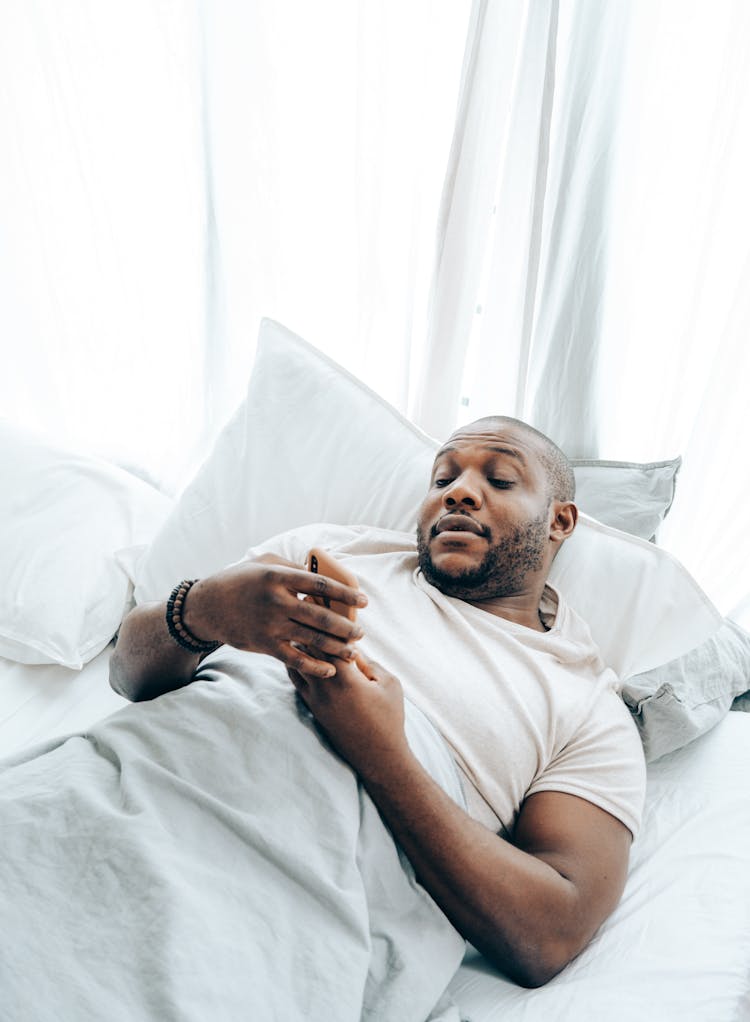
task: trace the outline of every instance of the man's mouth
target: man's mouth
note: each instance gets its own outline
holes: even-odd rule
[[[471,533],[479,536],[483,538],[487,538],[487,529],[466,513],[450,513],[443,516],[433,527],[432,532],[433,536],[450,532],[456,532]]]

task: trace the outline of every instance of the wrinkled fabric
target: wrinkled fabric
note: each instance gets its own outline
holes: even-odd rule
[[[416,879],[352,770],[331,750],[300,703],[281,666],[269,658],[221,648],[201,666],[201,681],[149,703],[132,705],[85,733],[52,743],[7,763],[0,774],[0,814],[2,821],[0,944],[0,1018],[31,1020],[107,1018],[108,1022],[265,1019],[398,1020],[457,1017],[442,993],[461,960],[465,944]],[[430,724],[409,708],[409,736],[417,754],[457,801],[462,798],[453,762]]]

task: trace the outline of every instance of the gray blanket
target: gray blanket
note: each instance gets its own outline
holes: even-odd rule
[[[419,884],[357,778],[320,736],[278,664],[269,658],[221,649],[204,663],[201,681],[150,703],[127,707],[87,733],[48,744],[2,765],[0,772],[0,1018],[13,1022],[146,1022],[225,1022],[329,1022],[377,1019],[392,1022],[459,1019],[442,993],[461,960],[465,943]],[[430,723],[409,707],[409,742],[433,775],[457,801],[462,797],[452,761]]]

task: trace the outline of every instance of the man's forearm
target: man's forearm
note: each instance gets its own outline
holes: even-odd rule
[[[556,790],[541,790],[527,796],[520,807],[511,844],[469,817],[432,779],[411,752],[406,738],[403,693],[399,681],[381,666],[359,655],[354,663],[338,662],[334,678],[323,681],[291,671],[292,682],[334,747],[359,775],[421,881],[462,935],[520,984],[535,986],[548,981],[583,948],[616,905],[624,887],[632,834],[620,819],[583,797]]]
[[[577,892],[573,884],[545,862],[513,846],[471,818],[445,794],[413,756],[364,783],[397,841],[411,862],[421,882],[462,935],[512,978],[526,986],[537,986],[551,978],[579,950],[580,936],[571,932],[566,922],[575,917]]]
[[[171,637],[166,625],[166,603],[150,603],[135,607],[122,623],[115,650],[110,662],[110,683],[113,689],[131,701],[149,700],[170,691],[183,687],[189,683],[200,660],[200,654],[193,654],[179,646]]]

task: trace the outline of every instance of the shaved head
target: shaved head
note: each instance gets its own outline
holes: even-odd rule
[[[571,466],[563,452],[547,436],[520,420],[505,416],[489,416],[457,428],[436,453],[429,487],[418,516],[417,543],[420,570],[427,581],[446,595],[470,601],[531,627],[542,628],[538,614],[539,604],[551,565],[560,547],[576,527],[577,509],[573,501],[575,482]]]
[[[559,447],[543,433],[521,420],[507,416],[487,416],[459,428],[454,434],[463,436],[473,433],[488,433],[509,427],[521,433],[531,441],[536,450],[548,481],[549,495],[551,499],[565,502],[575,500],[575,478],[572,467],[567,457]]]

